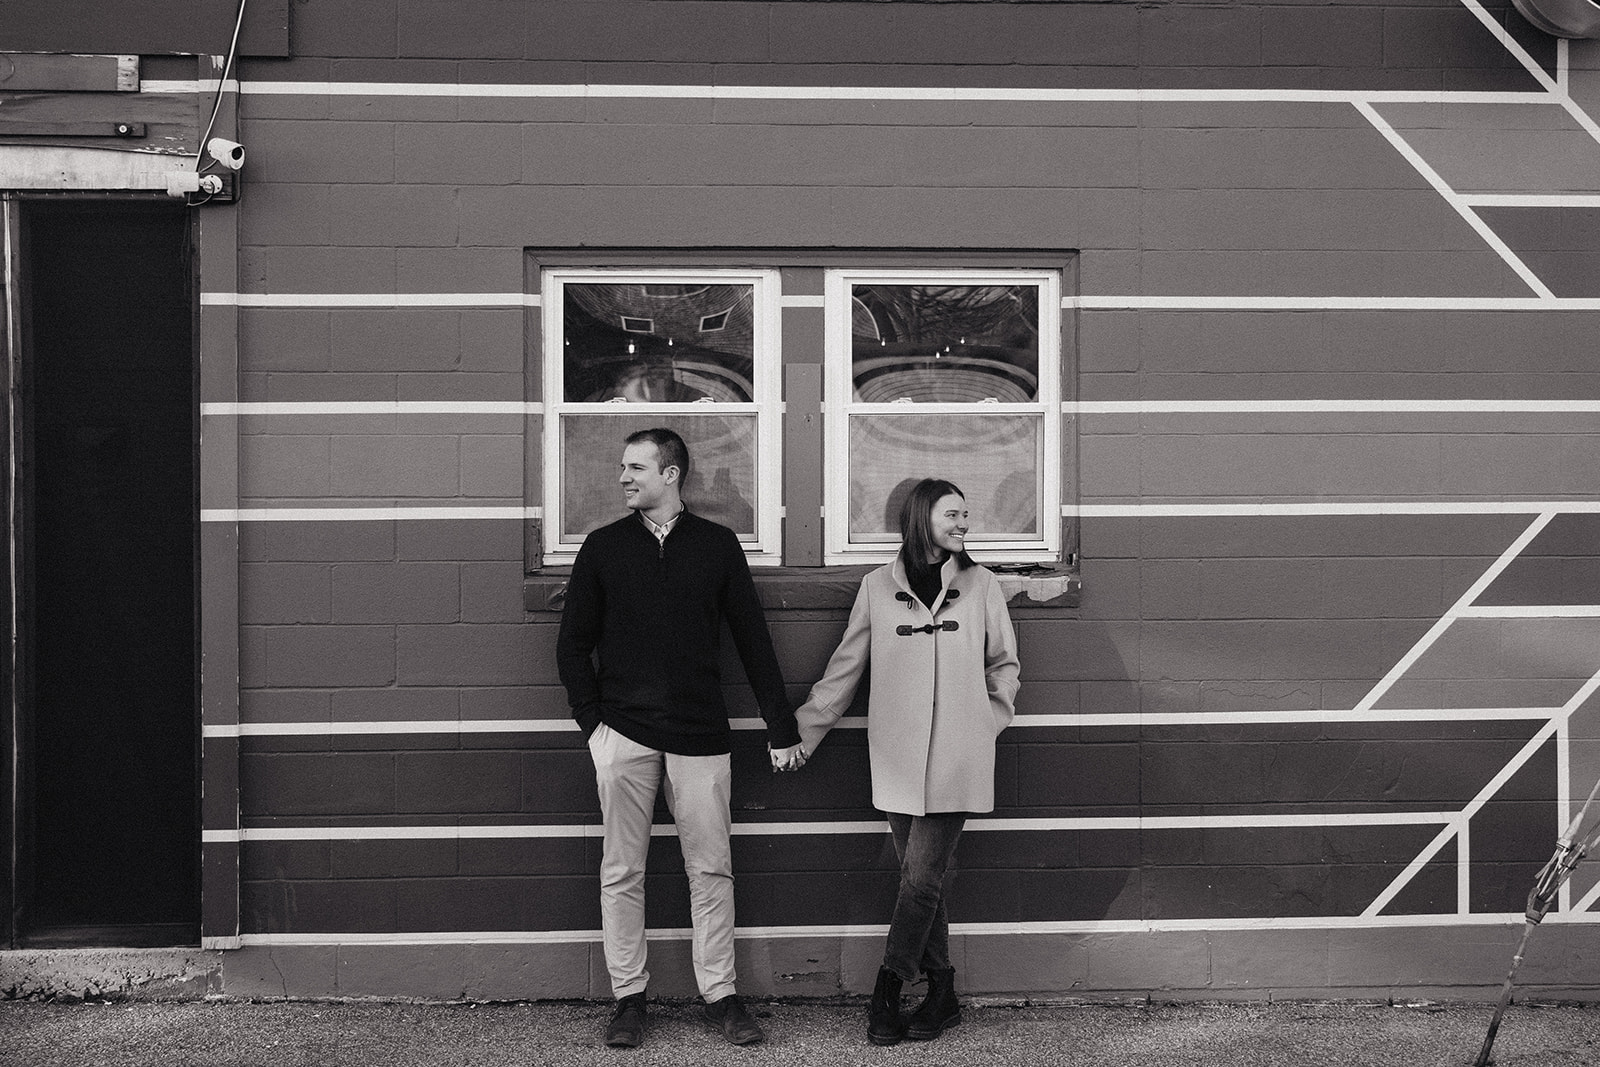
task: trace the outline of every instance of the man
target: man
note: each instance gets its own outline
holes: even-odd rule
[[[735,993],[733,882],[730,839],[731,736],[719,669],[721,628],[726,621],[765,720],[774,770],[796,770],[804,761],[797,726],[742,548],[732,530],[686,511],[680,494],[690,468],[687,446],[671,429],[647,429],[628,436],[622,455],[620,485],[631,515],[589,533],[573,565],[557,645],[558,670],[595,765],[604,829],[600,895],[604,944],[616,1006],[604,1040],[612,1047],[635,1047],[644,1039],[647,988],[644,881],[654,803],[663,781],[690,884],[693,964],[706,1022],[735,1044],[759,1043],[765,1036]]]

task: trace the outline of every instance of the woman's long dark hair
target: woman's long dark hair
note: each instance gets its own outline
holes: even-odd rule
[[[908,580],[914,583],[927,577],[928,573],[940,565],[928,563],[928,555],[943,552],[933,542],[931,519],[933,509],[941,498],[953,494],[965,500],[965,494],[948,480],[927,478],[920,481],[912,488],[901,508],[899,523],[902,540],[900,555]],[[974,562],[964,550],[955,554],[961,569],[972,566]]]

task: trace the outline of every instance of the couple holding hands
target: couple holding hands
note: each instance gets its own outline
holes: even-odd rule
[[[801,708],[792,711],[754,584],[735,533],[684,509],[680,492],[690,469],[687,447],[672,430],[648,429],[626,438],[619,482],[631,515],[589,534],[573,565],[556,648],[561,679],[594,761],[605,836],[600,875],[603,940],[616,1006],[604,1040],[613,1047],[637,1047],[646,1029],[645,870],[655,798],[663,788],[676,825],[690,888],[693,963],[705,1021],[736,1045],[765,1039],[735,990],[730,735],[718,664],[721,627],[726,620],[766,723],[774,771],[800,770],[851,703],[868,664],[873,666],[867,725],[873,804],[886,815],[901,870],[884,956],[869,1009],[868,1040],[877,1045],[934,1038],[961,1020],[949,950],[945,897],[952,858],[967,815],[994,810],[995,737],[1011,722],[1020,677],[1015,636],[999,582],[964,551],[969,516],[962,492],[946,480],[917,482],[900,511],[902,545],[895,560],[865,575],[840,644]],[[901,1012],[901,986],[927,974],[928,996],[912,1013]]]

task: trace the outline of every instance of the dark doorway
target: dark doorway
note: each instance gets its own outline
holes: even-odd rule
[[[15,828],[16,942],[25,945],[170,945],[199,943],[198,721],[196,691],[196,549],[194,319],[187,218],[183,207],[162,202],[111,200],[19,203],[20,408],[13,443],[20,459],[13,526],[17,555],[19,799]]]

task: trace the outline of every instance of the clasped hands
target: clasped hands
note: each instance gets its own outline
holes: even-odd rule
[[[804,766],[809,756],[802,743],[785,748],[773,749],[769,744],[769,754],[774,772],[779,772],[797,770]]]

